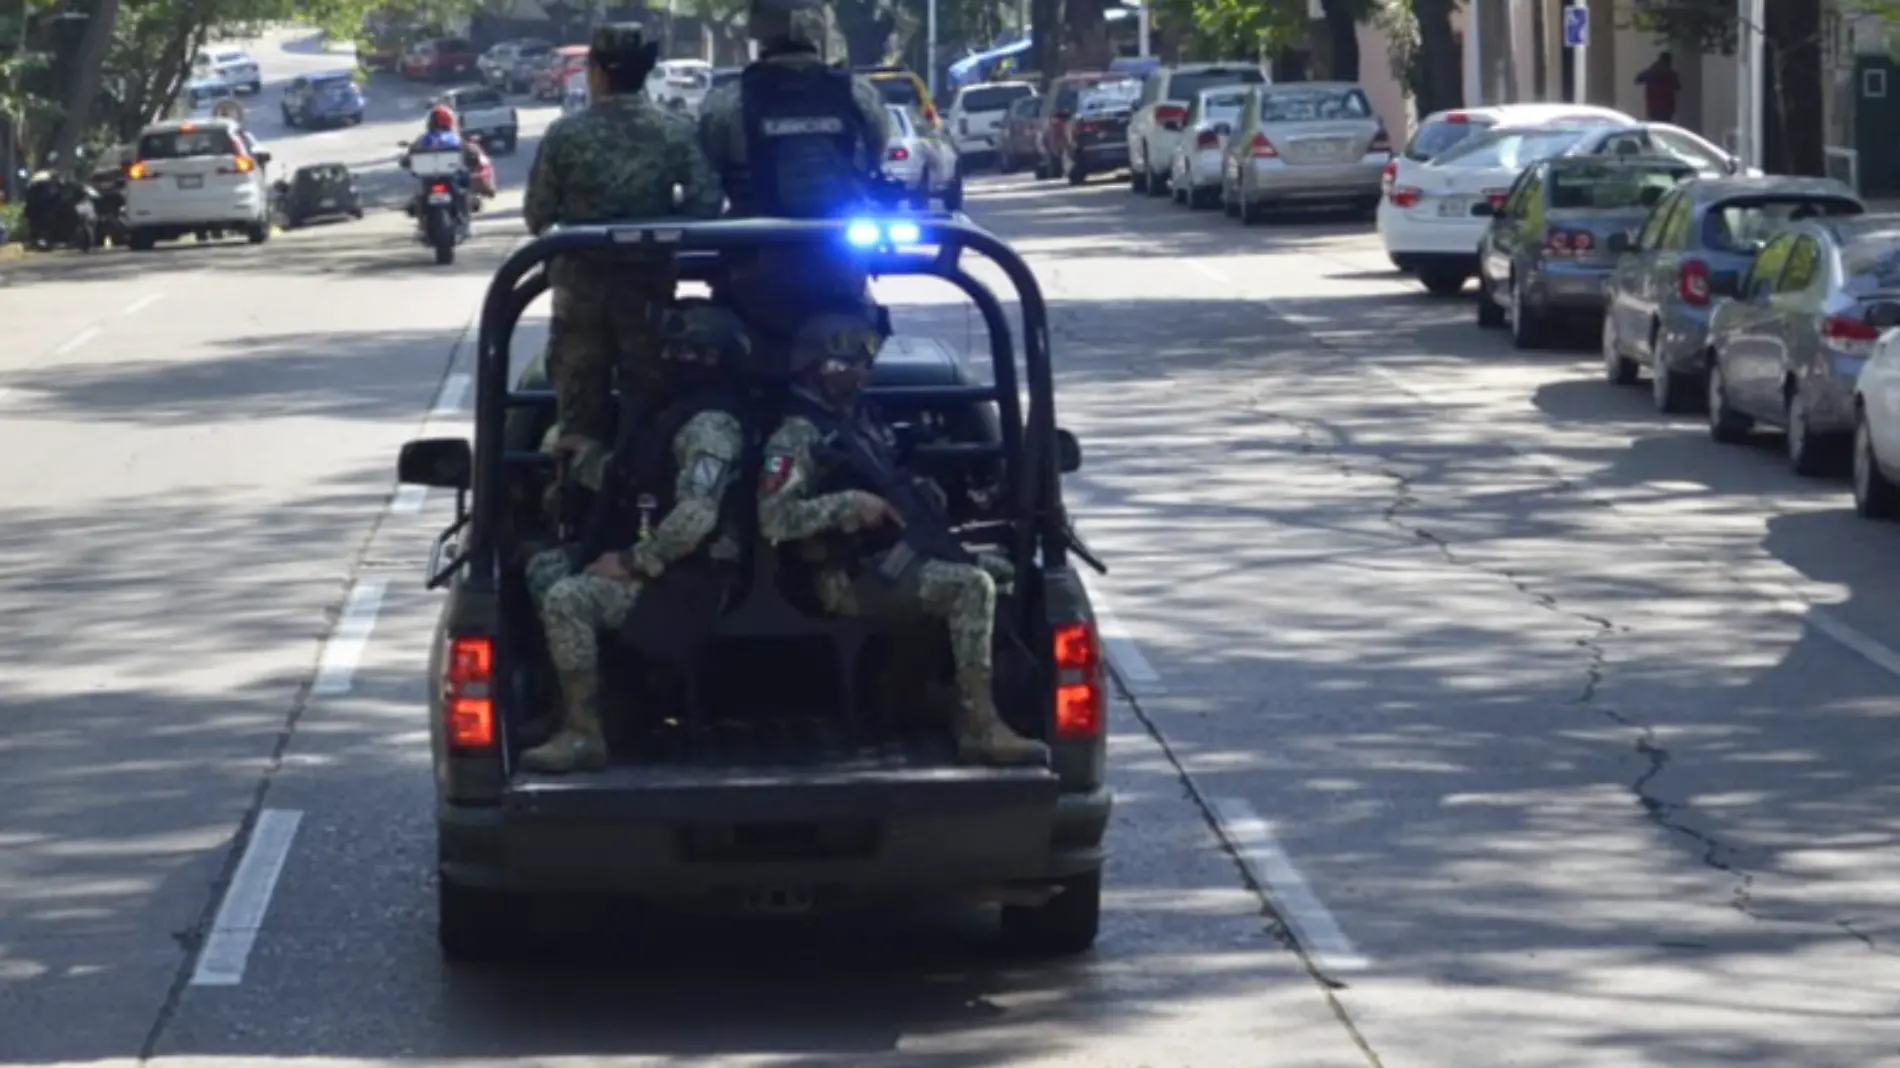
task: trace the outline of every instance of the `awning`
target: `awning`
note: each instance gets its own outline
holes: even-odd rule
[[[1008,45],[964,58],[950,65],[948,74],[952,82],[959,85],[979,77],[993,64],[1003,59],[1027,53],[1031,47],[1031,38],[1026,34],[1022,39]]]

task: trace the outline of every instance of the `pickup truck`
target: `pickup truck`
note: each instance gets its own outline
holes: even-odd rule
[[[959,90],[948,110],[948,126],[951,139],[962,157],[980,156],[998,151],[1001,145],[1004,121],[1012,105],[1018,100],[1037,95],[1035,87],[1027,82],[1012,81],[970,85]]]
[[[518,112],[507,103],[500,90],[487,87],[472,87],[452,91],[444,97],[443,103],[457,115],[459,129],[463,136],[479,135],[486,146],[499,154],[510,155],[515,152],[518,140]]]

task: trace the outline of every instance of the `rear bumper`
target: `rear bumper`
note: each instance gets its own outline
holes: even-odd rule
[[[1123,167],[1127,166],[1129,160],[1128,147],[1125,141],[1117,141],[1078,145],[1074,150],[1076,158],[1088,170],[1098,170]]]
[[[1542,310],[1573,312],[1603,312],[1605,305],[1607,284],[1614,270],[1614,263],[1597,265],[1555,262],[1547,262],[1525,278],[1525,295],[1527,302]]]
[[[952,769],[897,778],[839,776],[826,779],[693,780],[659,775],[640,783],[629,768],[612,790],[548,785],[517,791],[494,807],[438,806],[441,876],[456,884],[526,893],[614,892],[661,898],[702,898],[799,884],[826,898],[860,898],[955,892],[1058,879],[1098,869],[1113,798],[1105,787],[1088,793],[1059,793],[1052,773],[1042,769]]]
[[[1348,163],[1317,165],[1290,165],[1277,160],[1253,159],[1244,175],[1243,194],[1249,201],[1299,200],[1304,201],[1373,200],[1380,196],[1383,177],[1384,156]]]

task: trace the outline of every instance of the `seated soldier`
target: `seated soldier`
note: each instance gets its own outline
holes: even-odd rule
[[[802,329],[790,355],[793,383],[785,417],[765,444],[759,489],[759,518],[762,535],[772,544],[803,543],[814,559],[820,604],[836,614],[912,618],[920,615],[942,620],[948,629],[959,697],[952,729],[960,758],[972,763],[1013,764],[1047,763],[1048,750],[1041,742],[1022,737],[1004,723],[995,707],[992,682],[992,653],[998,578],[1012,573],[1006,560],[980,555],[976,564],[921,557],[901,540],[905,520],[884,497],[853,482],[853,473],[822,450],[833,433],[852,433],[869,440],[888,460],[889,429],[871,424],[858,402],[879,344],[879,336],[860,316],[818,316]]]
[[[743,327],[725,310],[708,307],[669,314],[662,328],[662,357],[677,381],[679,399],[654,419],[624,428],[612,454],[581,440],[563,443],[578,452],[573,467],[603,491],[597,496],[594,520],[577,551],[562,547],[539,552],[526,564],[527,587],[540,612],[560,695],[560,726],[552,738],[522,754],[524,769],[551,774],[602,767],[607,756],[600,716],[598,631],[626,627],[643,590],[669,571],[699,556],[735,563],[740,552],[731,521],[733,491],[746,440],[743,405],[725,385],[724,369],[736,363],[746,344]]]

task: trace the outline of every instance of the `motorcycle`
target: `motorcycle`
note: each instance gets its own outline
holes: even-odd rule
[[[23,215],[28,243],[38,251],[47,251],[55,247],[70,247],[82,252],[90,252],[99,241],[98,194],[89,186],[73,178],[43,169],[29,177],[23,200]]]
[[[432,248],[437,265],[453,264],[456,245],[468,239],[470,207],[468,170],[461,150],[427,152],[411,155],[407,161],[407,168],[418,179],[419,189],[408,210],[418,222],[417,236],[421,243]],[[405,142],[399,146],[407,149],[409,143]]]

